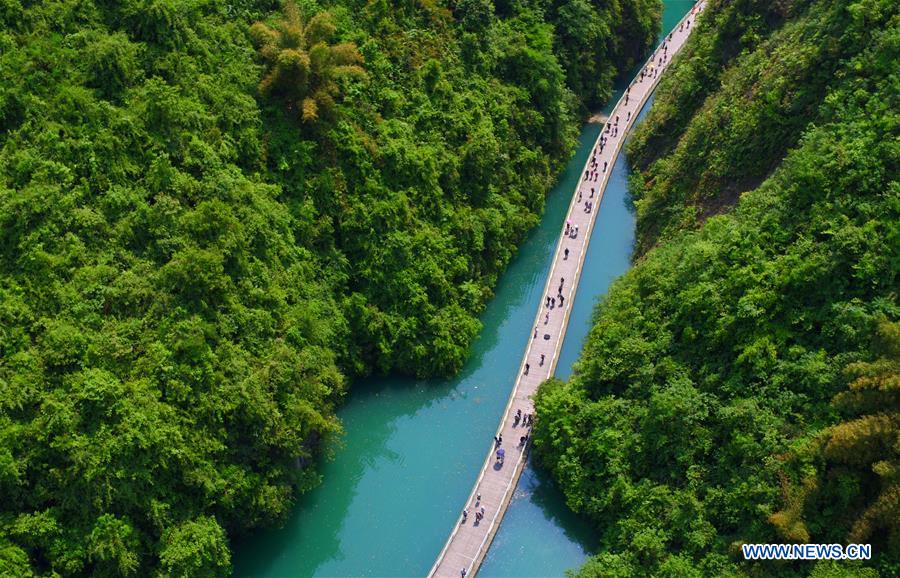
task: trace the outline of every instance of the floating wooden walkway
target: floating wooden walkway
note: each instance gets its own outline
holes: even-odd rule
[[[701,0],[682,20],[654,53],[615,107],[586,164],[568,210],[567,219],[569,234],[562,232],[517,380],[504,413],[497,435],[502,437],[501,447],[505,452],[504,464],[496,459],[497,445],[487,440],[491,447],[467,502],[460,508],[468,510],[468,516],[457,520],[444,547],[429,572],[430,577],[452,578],[471,577],[477,572],[504,515],[524,465],[528,443],[520,444],[520,438],[531,430],[515,418],[518,409],[524,415],[533,413],[532,396],[540,383],[553,376],[595,220],[609,176],[627,134],[642,107],[655,88],[661,74],[681,48],[694,27],[694,20],[706,3]],[[484,508],[484,518],[476,523],[476,513]],[[547,298],[555,298],[555,306],[547,307]],[[587,213],[588,202],[593,208]]]

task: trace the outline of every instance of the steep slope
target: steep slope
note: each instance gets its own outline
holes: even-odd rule
[[[741,3],[711,2],[703,28],[659,88],[660,110],[649,115],[633,146],[639,173],[633,184],[643,254],[629,273],[617,281],[595,311],[594,325],[570,382],[543,384],[537,402],[536,455],[562,487],[570,507],[595,521],[601,552],[580,571],[580,575],[806,575],[851,572],[859,566],[823,564],[743,562],[739,546],[742,542],[842,542],[863,536],[874,545],[872,566],[892,576],[900,563],[895,518],[890,517],[895,447],[873,457],[841,463],[836,441],[821,453],[821,435],[849,438],[846,429],[829,429],[840,418],[841,403],[831,403],[875,356],[897,354],[871,350],[877,329],[899,319],[896,301],[900,204],[898,183],[898,10],[892,2],[819,0],[778,5],[785,20],[776,19],[762,41],[733,58],[704,59],[705,47],[725,40]],[[748,7],[739,17],[751,22],[766,22],[771,7]],[[707,95],[684,116],[672,109],[689,93]],[[888,413],[874,419],[896,440],[896,419]],[[866,411],[891,412],[892,404],[851,406]],[[712,87],[695,87],[691,78],[720,78]]]

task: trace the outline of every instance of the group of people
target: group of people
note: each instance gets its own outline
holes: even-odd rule
[[[514,418],[514,427],[518,426],[521,421],[522,426],[530,427],[533,423],[533,414],[529,414],[527,413],[523,415],[521,409],[518,409]]]
[[[484,517],[485,513],[485,509],[482,505],[480,508],[475,510],[475,521],[476,525],[479,524]],[[467,521],[469,513],[468,508],[465,508],[462,513],[462,518],[461,520],[463,524]],[[480,493],[479,495],[479,501],[480,499]]]
[[[608,167],[608,161],[603,161],[603,168],[599,169],[598,153],[602,154],[607,143],[607,134],[614,138],[618,136],[619,114],[614,119],[608,120],[593,151],[592,158],[582,180],[588,182],[597,182],[600,174],[605,174]],[[671,32],[640,74],[640,78],[634,82],[642,82],[647,77],[656,78],[663,67],[668,61],[668,46],[673,36]],[[520,424],[528,428],[519,439],[519,444],[522,448],[527,444],[533,422],[533,414],[523,414],[522,409],[517,409],[514,419],[514,428]],[[565,279],[561,277],[557,296],[546,295],[545,306],[550,310],[558,306],[563,307],[564,301],[563,290]],[[578,234],[578,225],[567,221],[565,225],[565,236],[574,239]],[[498,455],[498,460],[502,458],[500,447],[503,442],[501,433],[494,440]],[[475,512],[476,524],[483,519],[485,511],[483,506]],[[687,17],[679,27],[679,33],[690,27],[691,18]],[[584,201],[584,213],[592,213],[593,201]],[[624,103],[627,107],[630,102],[630,90],[632,86],[628,86],[624,95]],[[701,8],[698,2],[691,11],[690,16],[694,16]],[[545,354],[541,353],[539,359],[540,366],[544,366]],[[564,247],[564,260],[568,259],[570,248]],[[582,203],[582,192],[579,186],[577,202]],[[633,111],[627,111],[626,123],[630,122]],[[527,376],[531,365],[525,362],[524,372]],[[546,311],[544,319],[545,326],[549,321],[549,311]],[[477,494],[475,508],[480,505],[481,495]],[[463,512],[463,522],[469,516],[466,508]],[[592,187],[590,191],[590,198],[593,199],[596,190]],[[539,328],[535,327],[533,339],[537,338]],[[461,571],[461,576],[465,578],[467,571],[464,567]]]
[[[533,424],[533,413],[523,413],[521,409],[517,409],[514,419],[513,427],[519,426],[520,424],[527,429],[519,440],[519,446],[524,447],[528,440],[530,435],[530,431]],[[544,355],[541,353],[541,364],[543,361]]]

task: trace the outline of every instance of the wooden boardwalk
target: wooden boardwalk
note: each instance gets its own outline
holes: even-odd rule
[[[661,74],[681,48],[694,27],[694,19],[704,7],[705,1],[699,1],[649,59],[615,107],[585,166],[567,213],[568,234],[562,230],[542,298],[517,379],[497,433],[503,439],[500,447],[505,451],[504,463],[497,462],[497,446],[493,442],[467,502],[460,508],[468,511],[467,520],[460,516],[429,573],[430,577],[452,578],[471,577],[477,572],[504,515],[524,465],[528,443],[520,444],[520,438],[531,430],[515,418],[518,409],[525,415],[533,412],[532,396],[540,383],[553,375],[563,340],[594,223],[608,179],[626,136],[642,107],[655,88]],[[476,523],[476,513],[484,508],[484,518]],[[555,305],[547,306],[548,297],[556,300]],[[593,205],[587,213],[588,203]]]

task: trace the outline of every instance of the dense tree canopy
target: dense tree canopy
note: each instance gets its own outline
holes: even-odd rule
[[[595,522],[601,552],[579,571],[580,576],[875,575],[895,575],[900,569],[897,505],[897,305],[896,300],[900,228],[900,188],[898,184],[900,85],[897,75],[900,17],[895,3],[875,0],[811,0],[788,3],[710,2],[706,18],[659,87],[655,105],[631,144],[641,255],[632,270],[616,282],[596,310],[593,327],[570,382],[545,382],[537,396],[536,455],[559,483],[571,507]],[[787,541],[828,543],[871,542],[875,553],[867,571],[856,564],[743,562],[739,544]],[[701,99],[686,114],[676,108],[697,95]],[[730,46],[730,57],[710,47]]]
[[[270,0],[51,0],[42,2],[0,1],[0,497],[0,575],[222,576],[230,569],[229,535],[285,517],[294,495],[318,482],[313,463],[322,439],[339,431],[333,411],[352,376],[375,371],[427,375],[456,372],[478,327],[477,315],[525,232],[537,221],[547,186],[572,149],[578,101],[609,90],[610,79],[640,53],[659,19],[655,1],[589,5],[595,25],[633,30],[622,40],[593,45],[598,84],[581,93],[558,59],[567,48],[550,1],[458,1],[343,0],[281,4]]]

